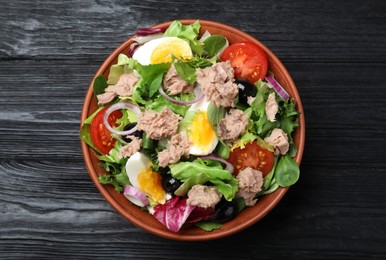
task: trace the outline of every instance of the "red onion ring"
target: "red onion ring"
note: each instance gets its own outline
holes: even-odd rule
[[[124,196],[134,204],[140,207],[143,207],[149,205],[149,201],[145,194],[143,192],[136,188],[130,185],[126,185],[123,192]]]
[[[128,57],[132,57],[134,54],[134,53],[136,50],[140,45],[139,43],[135,42],[133,42],[130,46],[128,52]]]
[[[265,79],[272,85],[274,89],[283,100],[287,100],[289,97],[289,95],[281,85],[271,76],[266,76]]]
[[[174,99],[167,95],[161,86],[159,89],[160,94],[166,99],[171,102],[178,105],[186,106],[191,105],[201,100],[204,96],[204,94],[202,92],[194,99],[190,101],[183,101]]]
[[[139,107],[130,103],[125,102],[121,102],[113,105],[108,108],[105,113],[103,119],[103,123],[105,126],[111,133],[119,135],[129,135],[133,133],[137,130],[137,125],[131,129],[126,131],[119,131],[111,127],[108,122],[108,118],[112,112],[122,109],[129,109],[136,113],[137,117],[141,112],[141,111]]]
[[[136,33],[136,35],[140,36],[144,36],[151,35],[159,33],[164,33],[166,30],[166,28],[139,28]]]
[[[218,161],[225,164],[226,166],[225,170],[227,170],[231,173],[235,172],[234,171],[234,166],[226,160],[223,158],[214,154],[209,154],[209,155],[198,157],[201,159],[206,159]]]

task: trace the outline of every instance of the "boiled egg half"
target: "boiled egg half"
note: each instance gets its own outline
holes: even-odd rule
[[[133,58],[138,61],[142,65],[157,64],[171,62],[172,60],[172,54],[177,58],[189,59],[192,58],[192,51],[188,43],[184,40],[177,37],[164,37],[160,38],[151,40],[138,48],[133,55]]]
[[[186,128],[188,135],[188,139],[192,145],[190,149],[189,153],[193,155],[207,155],[213,152],[217,145],[218,139],[215,132],[211,126],[208,119],[207,110],[210,102],[206,98],[194,104],[189,108],[188,113],[194,113],[193,118]]]
[[[166,193],[163,189],[162,184],[162,178],[160,174],[152,170],[152,165],[151,161],[147,156],[140,152],[137,152],[128,159],[125,167],[127,175],[132,185],[140,190],[144,193],[150,198],[154,201],[158,203],[164,204],[166,200]]]

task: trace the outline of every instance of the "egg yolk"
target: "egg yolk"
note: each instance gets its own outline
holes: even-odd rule
[[[162,187],[161,181],[162,179],[161,175],[157,172],[154,172],[151,167],[148,168],[143,170],[139,173],[137,181],[138,181],[138,185],[141,191],[148,195],[150,197],[155,201],[159,203],[164,204],[165,202],[165,192]]]
[[[155,64],[171,62],[172,60],[172,54],[177,58],[189,59],[192,58],[192,52],[188,43],[185,41],[181,39],[170,39],[161,43],[155,48],[154,49],[150,57],[150,60],[151,64]]]
[[[206,113],[204,112],[198,112],[195,117],[191,124],[190,131],[191,129],[191,140],[194,146],[199,149],[205,151],[208,149],[208,145],[210,145],[215,138],[215,133],[210,124]]]

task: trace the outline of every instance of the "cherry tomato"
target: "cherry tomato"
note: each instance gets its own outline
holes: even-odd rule
[[[262,48],[252,43],[248,42],[238,42],[232,44],[224,50],[221,56],[221,60],[224,61],[228,60],[231,62],[231,66],[234,68],[235,78],[242,78],[246,79],[252,83],[254,83],[258,80],[264,78],[267,72],[268,68],[268,64],[266,56]]]
[[[274,154],[268,150],[263,148],[255,142],[247,143],[244,148],[236,148],[232,151],[228,160],[234,167],[235,169],[233,174],[237,176],[239,172],[248,167],[261,171],[265,177],[272,169],[274,164]]]
[[[96,148],[98,148],[103,154],[108,154],[110,150],[114,147],[116,139],[112,138],[110,131],[104,126],[103,121],[103,117],[107,108],[105,108],[100,111],[95,116],[92,121],[90,127],[90,131],[91,139]],[[112,127],[118,118],[122,118],[122,112],[118,110],[113,112],[112,112],[108,118],[108,122]]]

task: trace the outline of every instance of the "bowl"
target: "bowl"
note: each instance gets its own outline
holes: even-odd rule
[[[197,241],[216,239],[232,235],[253,225],[265,216],[273,209],[286,193],[289,188],[280,188],[271,194],[261,197],[256,205],[245,209],[229,222],[227,222],[219,229],[208,232],[195,227],[183,229],[176,233],[170,231],[151,215],[132,204],[125,198],[123,194],[118,194],[111,185],[102,185],[98,180],[98,173],[102,173],[103,169],[98,166],[98,160],[94,152],[83,142],[81,142],[83,155],[87,169],[92,180],[100,192],[111,205],[124,217],[132,223],[141,228],[158,236],[174,240]],[[201,34],[207,30],[212,34],[221,34],[228,38],[230,43],[241,41],[248,41],[254,43],[262,48],[265,52],[268,60],[269,70],[273,72],[277,81],[283,86],[290,96],[296,100],[297,110],[301,113],[299,117],[299,125],[294,132],[294,141],[298,148],[297,156],[294,158],[298,164],[300,164],[304,148],[305,138],[305,123],[303,110],[301,100],[295,85],[290,75],[282,63],[273,52],[259,41],[250,35],[234,27],[213,21],[205,20],[200,20],[201,26]],[[117,58],[120,53],[127,53],[130,45],[133,41],[133,37],[131,37],[114,50],[103,63],[97,72],[94,78],[98,75],[102,74],[107,78],[111,66],[117,62]],[[86,94],[81,116],[81,123],[97,109],[97,101],[93,93],[93,81],[92,81]],[[171,20],[154,26],[154,28],[166,28],[171,24]],[[192,24],[195,20],[191,19],[179,20],[184,24]]]

